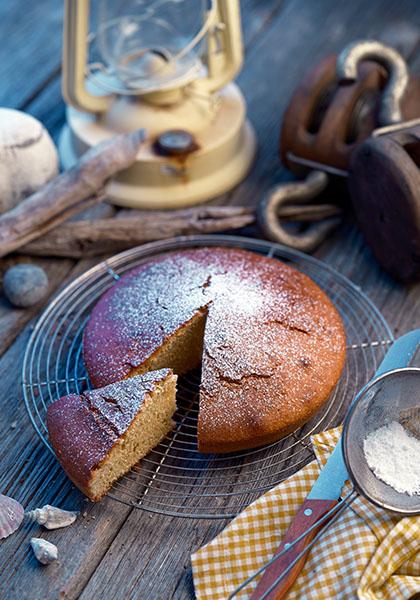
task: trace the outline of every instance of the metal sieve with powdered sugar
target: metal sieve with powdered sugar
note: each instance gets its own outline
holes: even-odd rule
[[[410,515],[420,514],[420,368],[406,367],[385,372],[371,382],[359,393],[351,407],[345,421],[343,433],[343,448],[346,465],[356,490],[373,503],[395,513]],[[411,333],[416,339],[420,331]]]

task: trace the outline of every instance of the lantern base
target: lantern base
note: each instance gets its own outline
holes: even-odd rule
[[[115,110],[113,115],[97,116],[67,108],[67,125],[63,130],[58,144],[63,168],[70,168],[87,149],[123,130],[130,130],[126,115],[130,114],[131,129],[144,127],[147,137],[132,167],[119,174],[106,188],[109,201],[118,205],[136,208],[151,209],[179,208],[202,202],[226,192],[243,180],[252,165],[256,150],[256,138],[252,127],[246,119],[245,101],[238,87],[232,83],[218,93],[217,110],[201,117],[203,107],[198,106],[197,112],[193,114],[191,104],[187,102],[173,108],[152,106],[140,101]],[[184,129],[193,135],[197,148],[189,154],[177,157],[160,156],[156,150],[155,141],[160,134],[171,129]],[[118,127],[119,120],[114,115],[123,113],[125,117],[124,128]],[[127,100],[119,99],[120,104]]]

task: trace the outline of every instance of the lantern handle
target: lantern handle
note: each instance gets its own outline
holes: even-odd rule
[[[214,8],[213,3],[209,3],[209,14],[211,21],[207,37],[206,60],[208,73],[206,77],[199,79],[193,84],[196,89],[205,93],[212,93],[223,87],[234,79],[242,66],[243,58],[243,48],[239,0],[216,0]]]
[[[105,112],[108,108],[113,95],[97,95],[90,93],[86,87],[86,76],[88,45],[88,31],[90,0],[65,0],[64,26],[63,37],[63,61],[62,84],[62,93],[66,102],[77,109],[93,113]]]

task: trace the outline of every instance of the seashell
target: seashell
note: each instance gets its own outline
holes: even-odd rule
[[[79,513],[77,512],[64,510],[50,505],[46,505],[42,507],[28,512],[25,514],[30,520],[39,524],[50,530],[54,529],[63,528],[68,526],[75,522]]]
[[[30,543],[35,556],[39,562],[45,565],[49,564],[57,560],[58,556],[58,550],[56,546],[48,541],[41,538],[31,538]]]
[[[0,539],[7,537],[16,531],[22,523],[24,515],[24,510],[21,504],[12,498],[4,495],[0,494]]]

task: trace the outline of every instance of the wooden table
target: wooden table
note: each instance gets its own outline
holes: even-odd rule
[[[48,503],[69,508],[86,506],[87,516],[68,529],[49,533],[48,539],[57,543],[60,553],[60,562],[43,569],[36,562],[29,548],[29,538],[40,533],[38,526],[25,526],[5,541],[0,541],[0,597],[5,599],[96,598],[188,599],[194,597],[190,568],[190,553],[215,536],[227,523],[180,519],[148,514],[108,499],[96,505],[85,505],[81,495],[68,481],[54,459],[40,442],[31,426],[23,404],[20,388],[20,375],[24,350],[32,327],[40,309],[16,310],[0,297],[0,383],[1,387],[0,438],[0,491],[15,497],[30,508]],[[256,166],[243,185],[216,202],[254,206],[271,185],[290,177],[279,163],[277,148],[280,119],[291,93],[309,66],[329,52],[338,50],[353,39],[394,35],[395,27],[420,26],[420,3],[416,0],[316,0],[242,0],[247,61],[238,80],[247,98],[250,117],[258,133],[260,149]],[[41,119],[56,139],[64,120],[64,106],[60,93],[60,68],[62,3],[55,0],[18,0],[0,3],[0,29],[2,44],[0,51],[0,104],[25,110]],[[341,227],[316,254],[363,289],[382,311],[397,336],[420,325],[420,297],[418,285],[405,286],[395,283],[379,268],[355,228],[349,223]],[[35,259],[47,270],[51,284],[51,296],[70,280],[98,261],[59,259]],[[408,54],[413,69],[420,68],[420,54],[413,45],[408,32],[403,41],[403,50]],[[2,259],[2,271],[17,258]],[[253,229],[248,234],[257,235]]]

